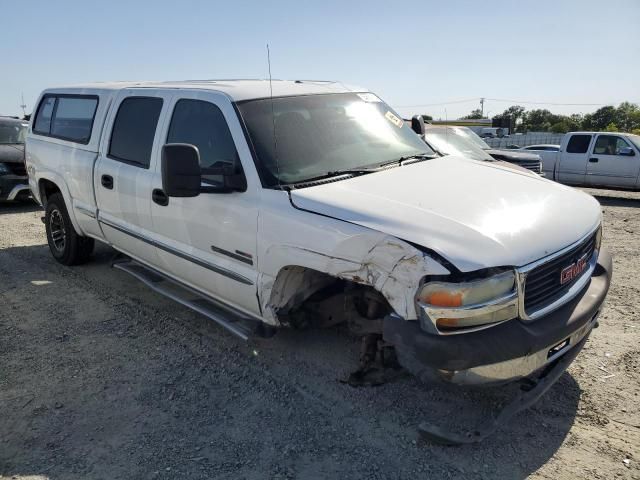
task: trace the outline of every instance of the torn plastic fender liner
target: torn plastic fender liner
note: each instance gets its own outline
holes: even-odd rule
[[[416,319],[415,295],[421,279],[427,275],[445,275],[450,272],[437,262],[415,247],[394,237],[379,233],[368,233],[350,236],[340,243],[330,252],[320,252],[293,245],[276,245],[269,248],[266,252],[265,272],[261,274],[258,283],[258,294],[265,319],[274,325],[278,324],[276,313],[279,309],[298,304],[330,281],[325,275],[371,286],[383,295],[397,314],[405,319]]]

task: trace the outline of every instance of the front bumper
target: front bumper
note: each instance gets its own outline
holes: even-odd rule
[[[456,384],[467,385],[496,384],[515,380],[529,376],[562,357],[568,352],[580,348],[595,325],[609,288],[612,274],[612,258],[605,249],[601,249],[589,282],[578,295],[561,307],[546,315],[531,321],[511,320],[483,330],[457,335],[433,335],[422,330],[418,322],[410,321],[391,315],[384,319],[384,339],[395,346],[401,364],[420,378],[437,379]]]
[[[28,182],[28,177],[26,177],[8,174],[0,176],[0,200],[6,200],[11,201],[22,198],[27,198],[30,194],[30,188]]]

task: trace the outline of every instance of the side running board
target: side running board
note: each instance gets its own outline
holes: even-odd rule
[[[158,293],[167,297],[203,315],[225,328],[245,341],[252,337],[269,337],[276,333],[276,329],[249,317],[245,314],[214,299],[203,295],[187,286],[181,284],[153,269],[127,257],[119,257],[112,262],[112,267],[128,273],[139,280]]]

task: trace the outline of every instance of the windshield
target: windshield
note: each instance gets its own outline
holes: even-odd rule
[[[0,144],[24,144],[27,131],[27,124],[22,124],[18,122],[4,122],[0,120]]]
[[[472,130],[466,127],[454,127],[454,129],[458,134],[463,136],[473,143],[478,147],[484,150],[487,150],[492,148],[480,137]]]
[[[445,155],[459,155],[476,160],[489,161],[494,160],[485,151],[477,146],[477,144],[470,140],[463,130],[450,127],[427,127],[425,134],[427,142]]]
[[[246,101],[237,104],[245,123],[257,156],[257,167],[265,186],[299,183],[345,169],[371,168],[406,157],[423,154],[434,155],[434,153],[392,109],[371,93],[348,93],[284,97]]]

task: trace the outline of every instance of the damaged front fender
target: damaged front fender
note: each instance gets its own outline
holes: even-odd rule
[[[274,245],[267,249],[263,273],[260,277],[258,294],[265,319],[274,325],[278,325],[277,312],[298,305],[336,278],[371,287],[382,294],[396,313],[406,319],[416,319],[415,294],[422,278],[427,275],[447,275],[449,271],[426,254],[408,243],[388,235],[373,232],[349,236],[329,252],[325,253],[293,245]]]

